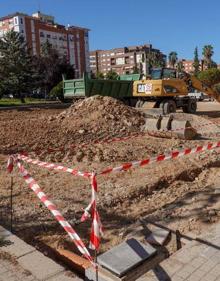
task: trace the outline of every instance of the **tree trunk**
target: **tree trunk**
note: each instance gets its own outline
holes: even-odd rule
[[[19,92],[19,96],[22,104],[26,103],[25,102],[25,98],[23,93]]]

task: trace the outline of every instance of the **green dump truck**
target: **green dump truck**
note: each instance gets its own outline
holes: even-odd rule
[[[96,95],[109,96],[118,99],[131,106],[141,107],[147,101],[155,101],[154,108],[160,108],[163,114],[168,114],[172,112],[176,112],[176,109],[181,109],[185,112],[190,113],[195,113],[197,108],[196,99],[193,97],[188,96],[188,94],[192,88],[207,94],[209,97],[214,98],[220,103],[220,94],[212,87],[210,87],[201,82],[198,78],[185,72],[178,73],[176,69],[164,68],[156,68],[151,70],[151,76],[144,79],[138,74],[133,74],[125,76],[121,76],[119,80],[92,79],[85,75],[83,79],[68,80],[64,80],[64,98],[75,100]]]
[[[64,97],[65,101],[72,100],[76,100],[96,95],[106,96],[110,96],[114,98],[120,99],[128,105],[135,106],[137,102],[137,98],[132,97],[133,91],[133,81],[140,80],[140,74],[124,75],[119,77],[119,80],[90,79],[86,73],[82,79],[64,80],[63,83],[64,93]]]

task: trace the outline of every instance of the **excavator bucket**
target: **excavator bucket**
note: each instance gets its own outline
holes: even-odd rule
[[[175,138],[189,140],[195,139],[198,135],[196,130],[192,127],[190,122],[189,121],[185,121],[175,120],[172,114],[168,117],[164,117],[161,115],[157,118],[148,118],[146,121],[145,125],[144,130],[147,131],[149,135],[157,137],[166,138]]]

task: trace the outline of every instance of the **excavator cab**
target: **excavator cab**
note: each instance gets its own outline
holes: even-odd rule
[[[154,80],[169,79],[173,79],[177,78],[177,73],[176,69],[168,68],[153,68],[151,71],[151,79]]]

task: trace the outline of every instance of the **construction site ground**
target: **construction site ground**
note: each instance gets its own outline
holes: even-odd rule
[[[93,142],[108,137],[125,136],[138,131],[143,122],[142,112],[137,116],[138,120],[131,116],[124,120],[127,112],[122,106],[122,112],[106,118],[102,115],[103,123],[98,115],[99,108],[90,114],[90,104],[87,110],[81,109],[82,116],[77,119],[74,111],[67,114],[69,118],[64,118],[63,109],[32,109],[1,111],[0,116],[0,210],[0,222],[9,228],[10,222],[10,187],[11,177],[6,170],[6,163],[9,154],[25,150],[29,152],[37,150],[29,155],[33,158],[55,163],[61,163],[65,166],[77,168],[81,171],[98,171],[132,161],[144,159],[164,153],[211,142],[220,141],[220,104],[213,102],[201,102],[198,109],[198,113],[195,117],[189,116],[193,124],[198,126],[201,121],[214,123],[198,129],[200,137],[195,140],[188,140],[157,138],[146,134],[125,141],[97,144]],[[97,177],[98,182],[99,196],[98,206],[104,228],[104,236],[101,243],[101,253],[124,240],[129,232],[135,229],[140,218],[144,218],[185,234],[199,235],[220,220],[220,207],[219,198],[220,194],[216,194],[216,187],[220,185],[220,149],[210,151],[140,167],[119,173],[113,173]],[[17,235],[44,252],[48,251],[44,244],[57,248],[75,249],[73,244],[49,212],[28,187],[15,168],[12,174],[14,183],[13,188],[13,229]],[[50,171],[25,162],[25,166],[51,200],[55,203],[64,216],[88,245],[91,221],[75,225],[79,220],[91,197],[91,186],[87,179],[56,171]],[[49,153],[48,148],[62,147],[62,151]],[[101,123],[97,127],[92,123],[97,117]],[[175,246],[169,249],[171,255],[175,250]],[[82,142],[91,143],[83,148]],[[149,105],[140,110],[144,113]],[[131,113],[135,114],[136,109],[132,109]]]

